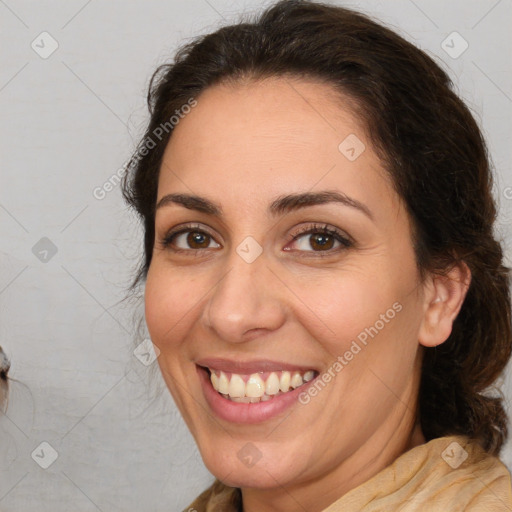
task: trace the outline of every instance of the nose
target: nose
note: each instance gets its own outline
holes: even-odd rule
[[[243,260],[235,251],[227,264],[225,273],[213,290],[203,312],[203,320],[207,328],[214,331],[216,336],[221,340],[232,343],[247,342],[267,331],[278,330],[284,322],[286,314],[283,294],[285,287],[268,266],[264,254],[260,255],[256,260],[250,263]]]

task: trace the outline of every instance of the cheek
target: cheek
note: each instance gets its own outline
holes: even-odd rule
[[[389,288],[389,283],[379,283],[374,279],[368,278],[368,274],[341,272],[339,278],[333,278],[332,274],[324,278],[306,282],[297,290],[297,295],[303,302],[302,311],[307,312],[311,317],[310,325],[318,325],[317,331],[314,337],[318,340],[322,339],[334,348],[338,348],[337,353],[348,343],[366,328],[374,324],[393,304],[398,299],[393,290]]]
[[[329,358],[335,359],[342,356],[347,367],[342,367],[350,374],[359,372],[361,367],[369,365],[393,372],[397,362],[405,358],[408,368],[417,348],[417,334],[419,326],[419,310],[415,294],[410,292],[415,283],[414,272],[402,267],[400,274],[391,268],[376,271],[375,267],[341,272],[335,280],[332,274],[313,281],[309,280],[294,290],[305,305],[295,312],[304,326],[309,326],[309,332],[323,347]]]
[[[151,264],[146,281],[145,292],[145,317],[149,332],[154,343],[160,345],[167,344],[178,337],[187,322],[179,319],[187,320],[187,312],[190,312],[197,300],[196,295],[191,287],[191,283],[179,277],[176,272],[169,271],[157,262]]]

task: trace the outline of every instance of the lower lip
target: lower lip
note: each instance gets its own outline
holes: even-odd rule
[[[225,398],[214,389],[211,383],[207,370],[201,367],[196,366],[205,398],[213,412],[222,419],[233,423],[248,424],[259,423],[278,416],[298,401],[299,394],[304,391],[306,386],[302,385],[294,390],[284,393],[265,402],[249,403],[243,403],[235,402]]]

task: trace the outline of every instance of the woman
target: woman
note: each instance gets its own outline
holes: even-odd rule
[[[175,63],[162,66],[153,77],[148,98],[152,118],[124,183],[124,196],[140,215],[145,227],[145,259],[134,284],[145,281],[146,323],[158,350],[161,373],[200,450],[204,463],[217,479],[188,509],[200,511],[435,511],[512,509],[510,474],[497,457],[507,435],[507,419],[500,397],[488,392],[511,356],[509,272],[502,262],[502,249],[491,232],[496,214],[485,144],[478,126],[463,102],[452,92],[449,78],[427,55],[391,31],[352,10],[310,2],[281,1],[253,21],[223,28],[191,43],[178,53]]]

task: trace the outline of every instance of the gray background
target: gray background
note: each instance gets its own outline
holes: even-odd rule
[[[54,511],[176,511],[186,506],[213,479],[203,466],[192,439],[163,386],[156,363],[146,366],[132,353],[145,334],[136,334],[134,320],[142,311],[135,301],[122,301],[141,252],[141,231],[122,201],[118,186],[99,201],[92,194],[124,165],[147,121],[145,96],[149,78],[156,65],[170,58],[179,44],[237,18],[238,13],[254,11],[269,2],[213,0],[150,1],[104,0],[42,1],[0,0],[2,64],[0,72],[1,139],[0,238],[1,242],[0,309],[0,341],[12,361],[13,382],[7,415],[0,420],[0,510],[5,512]],[[432,54],[447,69],[483,127],[498,174],[495,189],[500,208],[499,236],[504,240],[510,265],[512,202],[511,140],[512,96],[512,0],[409,0],[391,1],[363,0],[343,3],[374,15]],[[470,44],[466,51],[456,58],[447,54],[441,44],[455,30]],[[39,53],[51,49],[51,40],[40,34],[46,30],[58,44],[57,50],[45,59]],[[512,443],[503,450],[502,459],[512,468]],[[451,38],[452,53],[462,50],[463,41]],[[510,371],[504,382],[508,400],[512,397]],[[48,469],[41,468],[55,453],[59,456]]]

